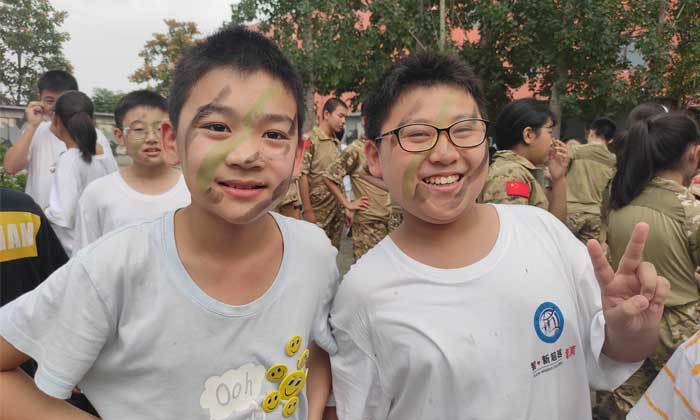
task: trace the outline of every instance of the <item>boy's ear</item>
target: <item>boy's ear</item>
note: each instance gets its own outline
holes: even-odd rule
[[[115,140],[115,142],[120,145],[124,145],[124,140],[123,133],[122,129],[116,127],[113,129],[113,133]]]
[[[292,177],[297,178],[301,176],[301,174],[303,163],[303,158],[305,151],[305,147],[306,141],[303,136],[299,142],[298,142],[294,160],[294,163]]]
[[[523,140],[526,145],[530,145],[532,142],[536,137],[535,131],[530,127],[527,127],[523,129],[522,136]]]
[[[379,148],[377,143],[372,140],[368,140],[365,144],[364,149],[368,164],[368,167],[371,175],[377,178],[382,178],[382,174],[379,153]]]
[[[163,150],[163,158],[167,165],[174,166],[179,164],[180,160],[178,155],[177,138],[176,128],[171,123],[169,119],[165,118],[161,123],[161,146]]]

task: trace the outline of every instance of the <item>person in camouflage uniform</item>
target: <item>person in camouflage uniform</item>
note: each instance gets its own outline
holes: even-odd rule
[[[630,131],[628,141],[636,147],[626,147],[620,156],[619,172],[613,178],[610,199],[607,236],[611,260],[614,267],[619,264],[634,225],[642,221],[649,223],[649,234],[642,258],[655,266],[657,272],[671,283],[671,290],[661,319],[660,340],[656,351],[626,383],[610,393],[599,392],[594,412],[599,419],[622,419],[643,394],[678,345],[690,337],[700,326],[700,291],[694,275],[700,262],[700,203],[687,188],[691,178],[697,171],[700,160],[700,139],[694,122],[686,116],[665,114],[646,122],[637,123]],[[662,149],[656,145],[662,142],[666,146]],[[643,176],[648,170],[650,179]],[[652,150],[653,156],[646,152]]]
[[[552,137],[552,129],[555,119],[546,103],[532,99],[522,99],[513,102],[504,108],[495,125],[496,142],[500,150],[494,154],[484,187],[479,198],[479,202],[534,205],[550,211],[561,220],[566,220],[566,183],[565,178],[568,162],[566,146],[560,141]],[[536,179],[534,173],[537,165],[542,165],[547,159],[552,186],[549,198],[542,186]]]
[[[293,178],[286,195],[278,205],[277,211],[281,214],[293,218],[300,219],[302,214],[302,204],[298,188],[299,178]]]
[[[588,134],[586,145],[568,147],[568,155],[570,162],[566,179],[567,187],[567,215],[566,224],[575,236],[585,244],[590,239],[600,239],[601,225],[601,209],[603,192],[615,172],[616,157],[608,148],[608,144],[614,139],[616,128],[615,122],[607,118],[597,118],[592,122]]]
[[[334,135],[344,128],[346,114],[348,110],[345,104],[337,98],[332,98],[326,101],[323,110],[323,118],[319,126],[314,128],[306,136],[310,141],[309,147],[305,149],[300,182],[300,193],[303,205],[303,215],[304,219],[323,228],[334,247],[339,248],[344,226],[344,215],[340,204],[327,187],[323,181],[323,174],[331,163],[336,160],[340,152],[340,142]]]
[[[389,233],[389,222],[391,210],[389,193],[364,179],[361,174],[369,174],[364,149],[367,139],[357,139],[344,150],[325,172],[326,182],[328,187],[343,206],[352,223],[353,252],[356,260],[372,248]],[[353,193],[355,201],[348,200],[342,190],[342,180],[346,175],[350,176]]]

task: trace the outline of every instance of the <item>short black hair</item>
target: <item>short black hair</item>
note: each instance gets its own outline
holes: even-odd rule
[[[340,106],[341,106],[347,109],[349,107],[343,101],[336,97],[330,97],[324,104],[323,109],[323,113],[324,115],[327,111],[328,113],[332,113]]]
[[[535,98],[523,98],[512,102],[505,107],[501,112],[494,127],[495,142],[500,150],[504,150],[511,149],[523,141],[523,132],[528,126],[537,132],[550,120],[556,125],[556,115],[550,110],[547,102],[534,99]]]
[[[616,126],[615,122],[611,119],[606,117],[596,117],[591,123],[589,129],[593,131],[595,135],[606,140],[606,142],[612,141],[615,137],[616,130]]]
[[[475,101],[482,118],[486,118],[486,103],[480,81],[470,66],[465,63],[456,56],[428,51],[422,51],[409,56],[397,62],[388,68],[376,84],[363,106],[363,113],[366,117],[365,128],[366,136],[371,139],[376,139],[381,133],[381,128],[398,99],[412,88],[440,85],[452,85],[464,89]]]
[[[194,85],[213,69],[227,67],[248,74],[261,71],[280,81],[283,85],[294,96],[297,108],[297,131],[300,140],[305,111],[302,81],[298,73],[291,63],[274,43],[261,34],[239,26],[232,26],[221,29],[185,51],[178,62],[174,71],[169,97],[169,116],[173,126],[177,129],[181,111]]]
[[[124,95],[117,104],[114,111],[114,118],[116,127],[121,129],[122,127],[124,117],[130,110],[141,106],[159,109],[164,112],[168,113],[168,108],[166,99],[158,93],[150,90],[136,90]]]
[[[58,92],[64,92],[74,90],[78,91],[78,84],[75,78],[69,73],[63,70],[51,70],[42,74],[38,80],[37,85],[39,94],[46,90]]]

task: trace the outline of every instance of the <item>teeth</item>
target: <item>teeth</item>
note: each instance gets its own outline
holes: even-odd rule
[[[429,177],[424,179],[424,183],[425,182],[429,184],[440,185],[451,184],[456,182],[460,179],[458,175],[452,175],[447,177],[441,176]]]

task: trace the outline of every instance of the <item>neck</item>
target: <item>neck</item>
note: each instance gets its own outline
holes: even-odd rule
[[[320,125],[319,126],[320,130],[328,137],[331,138],[335,138],[335,134],[328,123],[326,121],[322,121]]]
[[[602,139],[598,137],[593,137],[588,140],[589,145],[590,144],[596,144],[603,145],[607,145],[607,143],[605,139]]]
[[[271,215],[267,214],[250,223],[239,225],[232,224],[210,213],[206,210],[195,205],[191,205],[175,213],[175,232],[179,250],[188,252],[192,255],[218,256],[222,261],[234,261],[238,258],[256,253],[265,243],[269,242],[270,234],[265,233],[267,229],[273,230],[272,235],[278,234],[278,228]]]
[[[136,164],[132,164],[131,166],[124,168],[123,173],[129,174],[142,179],[154,179],[165,178],[169,176],[174,169],[165,164],[153,166],[148,166]]]
[[[530,160],[529,157],[529,150],[528,146],[523,143],[518,143],[510,150],[513,152],[518,155],[523,157],[526,159]]]
[[[77,144],[70,135],[62,130],[59,130],[54,124],[50,124],[50,131],[60,140],[65,143],[66,147],[70,149],[71,148],[78,148]]]
[[[686,177],[682,172],[675,170],[660,170],[655,173],[655,176],[669,180],[674,181],[679,184],[687,187],[690,183],[690,178]]]

